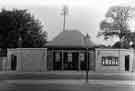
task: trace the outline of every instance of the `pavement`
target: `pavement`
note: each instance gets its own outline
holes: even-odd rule
[[[63,75],[85,75],[86,73],[86,71],[53,71],[39,72],[23,72],[9,71],[4,71],[2,72],[1,70],[0,75],[20,75],[27,74],[40,75],[50,74]],[[97,72],[89,71],[88,74],[91,75],[119,75],[124,76],[125,75],[126,76],[131,75],[135,76],[135,72],[113,72],[115,73],[109,72]]]
[[[10,84],[31,84],[35,85],[42,84],[58,84],[73,85],[81,85],[86,84],[93,85],[97,85],[112,86],[135,86],[135,81],[126,81],[128,80],[124,81],[118,80],[117,81],[113,80],[88,80],[88,82],[85,81],[87,80],[5,80],[2,82]]]
[[[61,71],[54,72],[56,71],[52,71],[48,72],[0,72],[0,80],[4,82],[4,83],[13,84],[67,84],[80,85],[86,83],[86,72],[82,71],[81,72],[75,71],[67,71],[59,72]],[[93,72],[89,72],[88,79],[89,77],[88,82],[87,84],[102,85],[112,86],[115,85],[124,86],[128,85],[135,86],[135,73],[131,72],[115,73],[103,73]]]
[[[59,79],[60,80],[75,80],[86,79],[86,72],[82,71],[61,71],[63,72],[59,71],[55,72],[54,70],[53,72],[51,71],[49,72],[0,72],[0,80],[27,80],[25,79],[30,80],[28,79],[35,80],[50,80],[48,79],[52,80],[51,79],[55,80]],[[131,80],[129,81],[135,80],[135,73],[131,72],[117,73],[103,73],[93,72],[89,72],[88,76],[89,80]]]
[[[135,87],[134,81],[121,81],[105,80],[89,80],[88,83],[84,80],[5,80],[1,82],[0,83],[0,91],[134,91]]]
[[[1,70],[0,75],[5,74],[9,75],[16,74],[38,74],[36,75],[41,74],[60,74],[63,75],[61,74],[69,75],[73,75],[86,74],[86,71],[52,71],[38,72],[23,72],[9,71],[2,71]],[[92,75],[134,75],[135,77],[135,72],[99,72],[89,71],[89,74]]]

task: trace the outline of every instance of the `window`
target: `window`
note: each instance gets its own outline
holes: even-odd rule
[[[68,53],[68,62],[72,62],[72,53]]]
[[[80,59],[80,61],[84,61],[85,60],[84,55],[84,53],[80,53],[79,57]]]
[[[11,57],[11,70],[16,70],[17,62],[17,56],[12,54]]]
[[[55,56],[56,58],[56,62],[59,62],[60,60],[60,53],[56,52]]]
[[[112,56],[108,56],[104,57],[103,55],[102,60],[102,65],[107,66],[118,66],[119,64],[119,62],[118,57]]]

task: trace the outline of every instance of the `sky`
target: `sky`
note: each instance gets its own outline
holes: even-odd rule
[[[91,37],[91,40],[97,44],[100,44],[111,45],[116,41],[118,41],[118,39],[116,38],[105,41],[102,37],[98,38],[96,36],[98,31],[100,31],[99,26],[100,22],[104,19],[105,19],[105,15],[110,6],[120,5],[124,6],[128,5],[133,6],[135,5],[135,1],[133,0],[0,0],[0,8],[12,9],[13,8],[22,9],[26,9],[35,16],[35,18],[40,20],[44,27],[44,30],[47,31],[48,35],[48,40],[51,40],[62,31],[63,27],[63,16],[61,16],[61,10],[63,5],[67,5],[69,9],[69,13],[66,18],[66,29],[69,30],[77,30],[83,33],[84,34],[88,33]]]

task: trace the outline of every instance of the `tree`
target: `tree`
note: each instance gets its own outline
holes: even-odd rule
[[[110,8],[106,14],[106,18],[100,23],[100,30],[101,30],[98,34],[98,36],[104,36],[105,41],[106,40],[110,38],[115,36],[116,38],[116,36],[120,39],[121,43],[122,41],[126,41],[130,42],[130,41],[135,39],[135,38],[132,37],[135,36],[135,34],[133,33],[131,33],[132,28],[133,30],[133,25],[131,28],[130,24],[131,26],[131,21],[132,21],[135,15],[135,9],[130,7],[122,6],[124,7],[120,6],[114,6]],[[135,25],[135,20],[133,24]]]
[[[119,41],[115,43],[112,45],[112,48],[120,48],[123,43],[123,48],[126,48],[127,49],[131,47],[128,42],[129,41],[125,41],[121,42]]]
[[[0,48],[17,48],[19,47],[18,42],[19,44],[19,39],[21,39],[22,45],[21,43],[21,47],[26,48],[31,48],[40,47],[44,47],[42,46],[46,43],[46,39],[47,35],[46,31],[43,30],[43,27],[39,20],[35,19],[35,17],[29,12],[25,9],[24,10],[20,10],[16,9],[10,10],[2,9],[2,11],[0,13]]]

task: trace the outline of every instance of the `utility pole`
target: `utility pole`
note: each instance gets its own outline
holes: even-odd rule
[[[62,11],[61,15],[63,15],[63,21],[64,19],[63,24],[63,31],[65,31],[66,25],[66,17],[68,14],[68,8],[65,4],[62,9]]]

